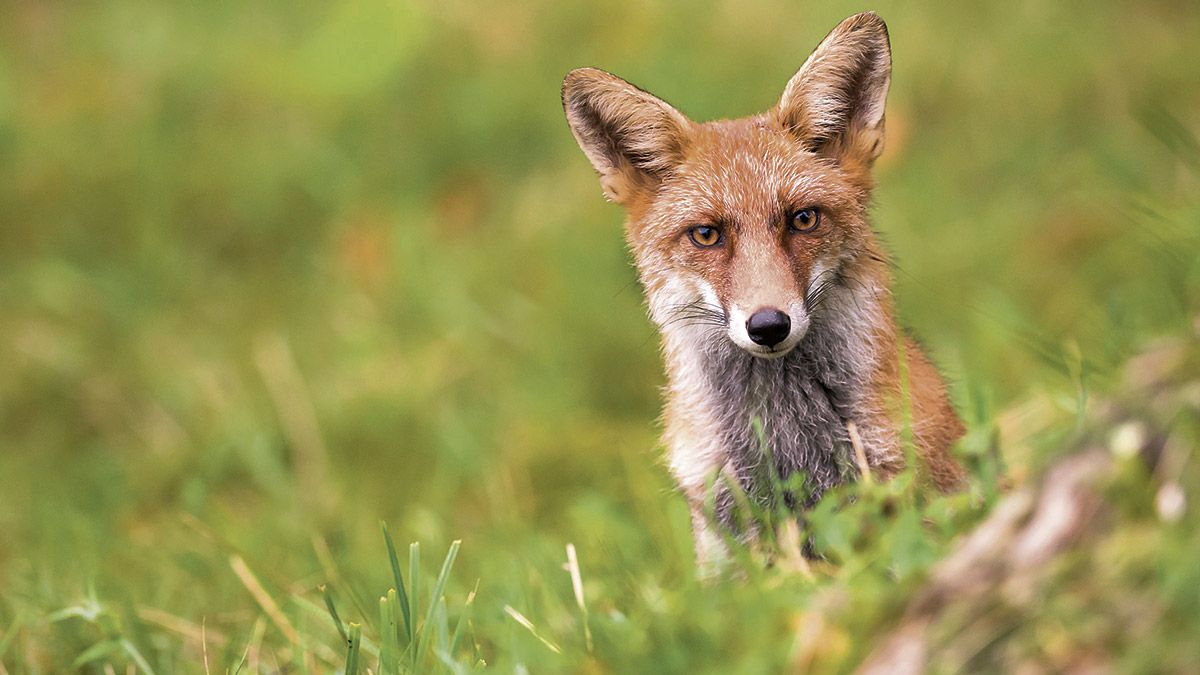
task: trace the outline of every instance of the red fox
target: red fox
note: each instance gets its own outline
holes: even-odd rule
[[[856,477],[855,441],[873,475],[885,480],[905,467],[900,428],[906,416],[925,472],[936,486],[949,491],[965,480],[949,449],[964,431],[947,397],[943,381],[922,351],[894,322],[888,260],[866,218],[873,185],[871,168],[883,148],[885,101],[890,82],[891,54],[886,24],[869,11],[843,20],[821,43],[789,81],[777,105],[766,113],[735,120],[694,123],[667,103],[607,72],[583,67],[567,74],[562,91],[565,113],[576,140],[599,175],[604,194],[627,210],[626,231],[648,302],[650,316],[660,329],[668,379],[663,438],[671,473],[690,504],[698,558],[704,564],[724,557],[723,535],[733,500],[713,479],[718,475],[737,482],[747,495],[761,494],[762,462],[769,456],[781,478],[803,473],[808,506],[828,488]]]

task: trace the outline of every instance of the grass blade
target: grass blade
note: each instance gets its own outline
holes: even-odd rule
[[[0,659],[2,659],[14,641],[17,634],[27,619],[26,611],[20,610],[16,617],[2,638],[0,638]]]
[[[396,672],[398,665],[396,653],[398,647],[397,640],[397,627],[392,603],[389,599],[394,597],[394,589],[389,589],[388,594],[381,597],[379,602],[381,631],[380,642],[380,673]]]
[[[248,643],[239,661],[232,672],[232,675],[239,675],[246,664],[250,649],[250,643]]]
[[[88,648],[77,657],[72,664],[72,668],[79,669],[94,662],[112,655],[121,649],[121,644],[119,640],[107,640],[95,644]]]
[[[409,602],[412,620],[408,627],[410,646],[416,637],[416,618],[419,614],[420,596],[419,573],[420,555],[420,547],[418,542],[412,542],[409,548],[409,579],[410,589]]]
[[[399,604],[403,619],[405,630],[411,641],[413,630],[409,602],[401,571],[397,553],[394,543],[385,523],[381,521],[381,525],[394,578],[394,586],[398,596]]]
[[[319,587],[323,595],[326,606],[338,632],[344,643],[349,643],[349,638],[344,625],[337,611],[332,595],[332,591],[328,584],[326,584]]]
[[[451,569],[456,559],[461,544],[461,540],[454,540],[450,546],[442,567],[435,582],[431,598],[431,605],[426,616],[425,624],[422,628],[423,633],[427,632],[428,628],[432,623],[436,606],[443,593]]]
[[[437,657],[450,672],[456,675],[460,675],[467,672],[466,668],[460,663],[454,660],[450,655],[443,651],[439,650],[435,650],[435,654]]]
[[[349,633],[347,662],[345,671],[345,675],[357,675],[359,667],[361,654],[362,630],[361,624],[353,623],[349,623]]]
[[[461,544],[461,540],[455,540],[451,544],[438,576],[435,581],[431,596],[430,605],[417,637],[416,648],[412,656],[414,664],[420,660],[424,652],[429,639],[429,634],[433,627],[435,615],[444,591],[445,585]]]
[[[436,630],[436,643],[434,649],[436,651],[443,651],[448,647],[449,643],[448,609],[444,597],[437,599],[436,605],[437,609],[433,626]]]
[[[125,652],[137,665],[146,675],[154,675],[154,671],[150,666],[148,662],[134,644],[127,638],[120,639],[120,646]]]
[[[452,658],[455,651],[461,635],[464,623],[468,622],[480,581],[477,579],[475,586],[469,593],[465,603],[464,607],[451,638],[446,654]]]

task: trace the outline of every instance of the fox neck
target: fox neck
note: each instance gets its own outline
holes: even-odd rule
[[[816,314],[803,340],[792,352],[774,361],[755,358],[725,339],[699,338],[686,327],[663,332],[670,391],[667,407],[667,435],[671,468],[682,488],[693,495],[711,482],[718,471],[734,479],[752,499],[771,493],[769,467],[786,484],[795,473],[804,474],[803,494],[787,495],[789,506],[810,505],[826,490],[847,480],[857,471],[846,423],[855,420],[870,447],[867,454],[885,451],[887,430],[871,426],[880,416],[872,389],[888,335],[894,335],[886,284],[866,284],[836,288]],[[718,515],[732,507],[731,496],[722,490],[717,496]]]

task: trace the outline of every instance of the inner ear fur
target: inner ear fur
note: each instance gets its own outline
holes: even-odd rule
[[[591,67],[572,70],[565,78],[562,91],[563,105],[569,125],[579,145],[598,173],[606,195],[615,202],[624,203],[638,190],[652,188],[682,160],[688,136],[689,120],[667,103],[612,74]]]
[[[781,125],[795,135],[807,149],[826,155],[870,165],[882,153],[884,134],[884,113],[891,72],[890,44],[886,23],[872,11],[846,18],[828,34],[788,83],[774,114]]]

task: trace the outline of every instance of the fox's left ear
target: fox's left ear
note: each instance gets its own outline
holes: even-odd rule
[[[789,82],[779,103],[773,112],[780,124],[794,134],[807,148],[816,152],[869,166],[882,153],[884,134],[884,108],[890,80],[891,64],[890,44],[886,24],[874,12],[866,12],[845,19],[824,39]]]

